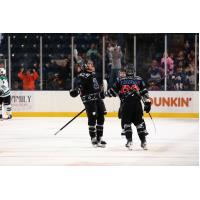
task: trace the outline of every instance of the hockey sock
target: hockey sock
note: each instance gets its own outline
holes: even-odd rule
[[[138,134],[139,137],[141,142],[143,143],[146,142],[146,136],[143,134]]]
[[[5,109],[8,115],[10,116],[11,115],[11,111],[12,111],[11,105],[5,105]]]
[[[97,137],[96,136],[96,130],[95,126],[89,126],[89,134],[91,138]]]
[[[100,140],[103,135],[103,125],[98,125],[96,126],[97,134],[97,140]]]
[[[0,115],[2,115],[2,105],[0,105]]]
[[[148,131],[147,133],[145,122],[143,120],[143,122],[137,125],[136,126],[136,130],[137,128],[138,135],[144,135],[144,136],[148,135]]]
[[[128,141],[132,141],[132,131],[131,124],[124,124],[124,127],[126,138]]]

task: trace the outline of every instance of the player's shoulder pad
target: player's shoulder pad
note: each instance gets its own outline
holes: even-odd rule
[[[80,78],[86,78],[90,76],[90,74],[86,72],[81,72],[79,75]]]

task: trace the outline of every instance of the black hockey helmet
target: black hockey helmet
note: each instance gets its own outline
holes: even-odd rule
[[[135,74],[135,68],[133,64],[128,64],[126,67],[126,75],[129,76],[134,76]]]

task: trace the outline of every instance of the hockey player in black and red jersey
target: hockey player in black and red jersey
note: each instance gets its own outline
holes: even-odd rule
[[[134,71],[133,67],[128,67],[126,71],[126,76],[124,77],[119,78],[115,84],[107,91],[107,96],[112,97],[116,97],[117,95],[120,97],[121,103],[121,119],[123,123],[125,134],[127,140],[126,147],[131,150],[132,150],[132,130],[131,125],[132,123],[136,126],[137,132],[141,142],[141,147],[145,150],[147,150],[147,146],[146,137],[148,134],[145,123],[143,117],[143,110],[141,102],[141,98],[143,99],[144,105],[144,111],[149,112],[150,112],[151,106],[151,102],[149,98],[149,95],[144,82],[142,78],[138,76],[134,76]]]
[[[106,113],[106,109],[103,101],[102,98],[104,98],[104,93],[101,89],[100,85],[97,80],[95,72],[95,68],[93,62],[94,61],[89,60],[86,65],[85,64],[83,68],[82,66],[82,70],[79,74],[75,79],[74,85],[74,89],[70,90],[70,94],[72,97],[76,97],[80,94],[81,99],[85,107],[88,119],[89,133],[89,134],[91,138],[92,145],[95,147],[104,147],[106,146],[106,142],[102,139],[103,135],[104,117]]]

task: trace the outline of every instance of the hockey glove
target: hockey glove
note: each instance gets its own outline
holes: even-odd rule
[[[80,91],[76,89],[72,90],[69,91],[71,92],[69,92],[71,97],[73,97],[73,98],[78,96],[80,93]]]
[[[99,94],[99,98],[104,99],[105,99],[105,94],[102,90]]]
[[[150,100],[145,102],[144,103],[144,111],[146,111],[146,113],[149,113],[151,109],[151,101]]]

